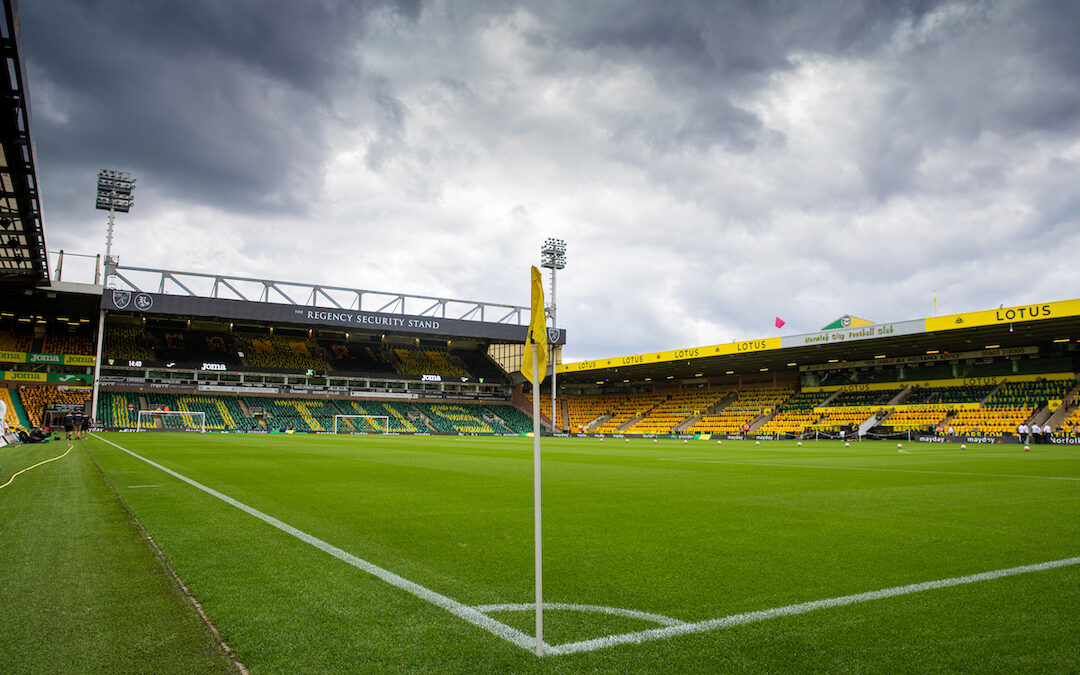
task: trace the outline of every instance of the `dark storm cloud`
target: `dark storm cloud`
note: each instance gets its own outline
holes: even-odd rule
[[[57,0],[21,4],[22,35],[35,109],[34,131],[42,181],[58,185],[105,166],[131,170],[175,199],[213,205],[226,210],[299,210],[319,184],[326,147],[323,128],[333,112],[333,88],[360,68],[347,51],[363,33],[369,12],[385,9],[414,20],[419,14],[418,2],[222,2],[203,0],[179,3]],[[58,190],[51,204],[58,212],[66,209],[65,192]]]
[[[603,59],[643,65],[672,100],[686,102],[686,115],[665,121],[630,113],[623,120],[615,138],[638,138],[655,151],[706,151],[715,145],[733,152],[751,152],[762,143],[783,142],[775,132],[765,129],[757,116],[732,100],[768,86],[771,74],[792,68],[792,54],[801,51],[854,55],[876,50],[900,22],[917,21],[939,2],[924,1],[873,3],[731,2],[680,2],[654,3],[598,2],[548,5],[537,10],[548,17],[548,33],[532,33],[533,44],[554,45],[583,52],[600,54]]]
[[[1080,278],[1066,255],[1034,270],[1020,254],[1080,247],[1080,68],[1080,3],[1019,0],[674,2],[438,0],[425,4],[227,1],[187,3],[51,0],[23,3],[23,34],[50,243],[70,212],[95,229],[103,219],[91,210],[93,175],[102,166],[132,170],[140,176],[139,230],[118,238],[125,260],[146,266],[181,267],[515,303],[528,302],[524,272],[545,235],[566,238],[573,262],[560,277],[560,321],[575,335],[569,358],[587,358],[772,335],[776,314],[789,322],[784,332],[814,331],[844,313],[888,321],[926,316],[935,289],[944,313],[1067,297]],[[327,256],[327,240],[350,255]],[[204,241],[224,241],[208,254]]]

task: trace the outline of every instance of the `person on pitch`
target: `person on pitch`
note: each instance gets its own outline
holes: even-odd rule
[[[76,441],[80,439],[85,418],[84,412],[80,410],[73,413],[73,437]]]
[[[64,416],[62,422],[66,437],[67,440],[71,440],[74,428],[74,413],[71,411],[67,411]]]

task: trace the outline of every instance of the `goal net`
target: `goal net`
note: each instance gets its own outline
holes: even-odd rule
[[[389,416],[359,415],[335,415],[333,423],[333,433],[389,433]]]
[[[136,430],[190,431],[199,432],[206,432],[204,412],[189,411],[138,410]]]

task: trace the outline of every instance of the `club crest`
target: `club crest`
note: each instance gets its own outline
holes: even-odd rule
[[[144,311],[150,309],[153,304],[153,298],[149,295],[145,293],[141,293],[135,296],[134,303],[137,309]]]
[[[123,310],[128,306],[131,300],[131,292],[126,290],[112,290],[112,300],[117,309]]]
[[[547,331],[548,343],[557,343],[561,335],[561,329],[549,328]]]

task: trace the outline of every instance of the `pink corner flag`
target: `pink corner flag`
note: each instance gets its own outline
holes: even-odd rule
[[[785,324],[786,322],[781,319],[780,317],[776,317],[775,321],[775,325],[777,329],[778,329],[782,328]]]

